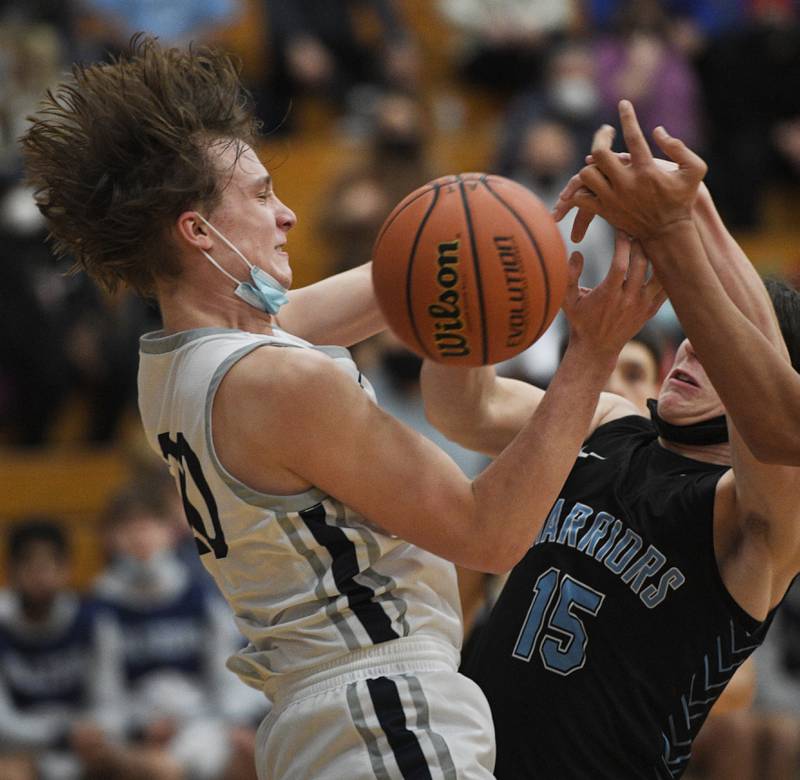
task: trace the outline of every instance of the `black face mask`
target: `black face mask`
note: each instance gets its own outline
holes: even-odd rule
[[[679,426],[671,424],[663,420],[658,414],[657,408],[658,404],[655,399],[647,399],[647,405],[651,415],[651,419],[658,435],[671,442],[690,445],[707,445],[727,443],[729,439],[726,417],[723,415],[688,425]]]

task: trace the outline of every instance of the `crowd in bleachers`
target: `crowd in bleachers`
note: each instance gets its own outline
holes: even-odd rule
[[[291,142],[321,131],[304,125],[303,105],[317,105],[326,118],[325,140],[345,157],[306,218],[326,252],[322,267],[328,274],[366,262],[381,221],[405,194],[446,171],[433,151],[458,132],[470,138],[473,102],[492,131],[482,168],[517,179],[550,204],[581,163],[601,122],[615,123],[618,99],[632,98],[645,129],[662,124],[709,160],[708,185],[728,226],[747,235],[770,229],[767,207],[776,194],[786,203],[800,205],[800,4],[797,0],[163,0],[159,4],[142,0],[0,0],[0,330],[0,446],[12,450],[52,446],[57,425],[78,400],[84,410],[73,440],[85,445],[125,446],[125,420],[135,409],[138,335],[159,326],[158,311],[127,292],[103,295],[83,275],[69,275],[70,258],[55,257],[45,242],[46,229],[22,176],[17,140],[42,93],[72,61],[112,58],[139,29],[181,46],[193,40],[240,48],[245,75],[268,139],[284,139],[289,150],[282,176],[295,176]],[[242,639],[202,567],[172,483],[148,472],[115,496],[100,518],[105,567],[87,594],[70,590],[70,540],[60,518],[15,518],[6,539],[7,587],[0,604],[0,778],[247,778],[253,776],[253,734],[269,703],[225,669],[224,659]],[[800,588],[793,588],[756,663],[755,681],[745,685],[744,705],[714,721],[714,736],[699,745],[694,771],[712,778],[794,778],[800,766]],[[419,409],[419,360],[385,335],[361,347],[359,358],[392,412],[435,438]],[[657,380],[680,336],[678,323],[667,304],[642,342],[621,364],[630,387]],[[559,362],[567,329],[561,316],[538,343],[501,370],[545,387]],[[611,256],[613,233],[598,219],[580,247],[586,258],[584,284],[601,280]],[[431,48],[422,32],[433,20],[446,31],[443,72],[430,72]],[[469,474],[481,469],[483,460],[454,448],[453,455]],[[800,253],[794,250],[795,264],[781,271],[800,276]],[[570,222],[560,225],[569,245]]]

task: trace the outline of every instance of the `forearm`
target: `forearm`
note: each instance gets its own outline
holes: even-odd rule
[[[765,312],[760,279],[758,292],[746,293],[749,283],[742,265],[736,271],[722,271],[737,295],[749,300],[748,310],[767,330],[766,335],[728,296],[722,280],[709,260],[696,225],[687,221],[675,225],[656,239],[644,241],[645,250],[671,300],[680,321],[726,409],[751,450],[759,458],[794,463],[800,462],[800,450],[792,421],[800,418],[800,384],[787,359],[787,353],[776,327],[768,325],[775,320]]]
[[[498,545],[515,545],[510,555],[512,564],[522,556],[534,540],[573,467],[588,430],[600,393],[614,367],[616,354],[599,356],[590,346],[574,341],[568,349],[556,374],[535,412],[513,441],[473,482],[476,510],[484,523],[494,525],[489,538],[496,539]]]
[[[707,189],[703,186],[693,209],[693,217],[706,255],[728,296],[745,316],[774,343],[778,344],[782,341],[772,305],[761,278],[747,256],[727,229],[720,216]]]
[[[514,430],[508,433],[504,432],[501,421],[493,419],[492,410],[500,404],[510,417],[513,413],[510,407],[516,403],[512,397],[504,404],[496,398],[502,391],[501,379],[497,377],[494,367],[468,368],[451,367],[425,360],[421,372],[421,387],[426,416],[429,422],[449,439],[466,448],[491,454],[500,452],[522,426],[534,407],[519,421]]]
[[[365,339],[385,329],[386,323],[376,301],[372,284],[371,262],[327,278],[289,293],[289,301],[282,309],[276,319],[279,327],[299,337],[316,344],[327,344],[349,346]]]

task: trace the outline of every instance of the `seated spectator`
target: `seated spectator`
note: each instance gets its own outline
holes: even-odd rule
[[[662,367],[664,363],[665,342],[663,338],[652,325],[640,331],[625,345],[619,354],[615,368],[607,382],[605,390],[622,396],[630,401],[645,415],[649,414],[647,403],[648,399],[657,398],[662,380]]]
[[[131,37],[136,33],[142,31],[156,35],[162,42],[177,45],[185,45],[191,42],[205,42],[213,40],[219,29],[234,22],[240,10],[240,0],[162,0],[156,3],[149,0],[80,0],[78,25],[81,33],[80,49],[84,59],[92,60],[101,58],[108,53],[116,54],[126,47]]]
[[[666,126],[670,133],[684,141],[691,149],[704,149],[701,127],[699,82],[685,54],[672,43],[669,36],[669,18],[658,0],[628,0],[620,6],[609,34],[601,36],[595,43],[596,74],[604,120],[616,125],[616,111],[619,100],[625,98],[634,102],[641,125],[649,141],[651,130],[660,125]]]
[[[70,553],[61,525],[46,519],[28,519],[15,525],[8,536],[7,569],[10,580],[10,592],[0,622],[0,776],[7,780],[22,778],[50,780],[69,780],[108,766],[107,740],[118,735],[122,725],[121,714],[122,695],[113,628],[102,618],[93,604],[69,589]]]
[[[438,0],[439,11],[460,36],[460,51],[457,55],[462,75],[468,82],[482,86],[508,97],[526,88],[537,85],[541,76],[544,56],[555,39],[566,33],[573,19],[572,3],[565,0]]]
[[[207,780],[229,777],[235,765],[239,774],[245,766],[254,777],[254,722],[268,711],[268,703],[263,694],[255,699],[224,665],[235,646],[231,615],[225,604],[191,576],[190,570],[175,553],[173,529],[153,498],[139,493],[135,485],[115,496],[106,510],[104,524],[112,559],[107,569],[96,582],[95,596],[116,620],[121,634],[127,689],[126,725],[144,746],[163,750],[189,777]]]
[[[425,122],[420,103],[409,95],[401,92],[387,92],[378,99],[370,123],[369,133],[363,145],[363,152],[358,161],[340,171],[323,197],[319,219],[320,233],[330,245],[333,271],[347,270],[370,260],[372,249],[382,223],[397,203],[410,192],[426,183],[434,175],[427,159]]]
[[[271,67],[263,90],[255,89],[259,113],[268,131],[288,131],[293,119],[290,108],[293,98],[303,95],[312,95],[325,100],[338,111],[361,110],[360,102],[386,88],[413,89],[419,74],[416,48],[407,30],[396,0],[265,0],[264,5],[268,24]]]
[[[591,47],[583,42],[571,41],[556,47],[549,53],[542,83],[539,87],[520,93],[510,104],[502,123],[501,138],[495,157],[494,170],[503,175],[513,175],[513,170],[519,163],[526,133],[529,127],[541,121],[556,122],[567,129],[576,149],[583,151],[591,148],[593,135],[600,123],[600,97],[596,82],[595,64]]]
[[[698,64],[704,92],[709,129],[709,185],[725,222],[734,229],[752,230],[762,225],[763,196],[768,187],[778,185],[797,191],[800,179],[800,94],[796,87],[800,74],[800,10],[795,2],[761,2],[747,4],[750,11],[748,24],[732,29],[716,38],[708,47]]]

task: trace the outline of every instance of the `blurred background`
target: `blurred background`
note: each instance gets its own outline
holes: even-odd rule
[[[296,287],[367,261],[379,226],[398,199],[435,176],[462,171],[488,171],[515,178],[551,205],[588,150],[592,133],[601,122],[615,124],[618,99],[633,99],[646,132],[661,123],[706,158],[710,167],[707,183],[724,219],[760,271],[800,281],[800,2],[794,0],[61,0],[0,0],[0,558],[0,778],[251,778],[253,732],[269,704],[224,669],[224,658],[241,640],[212,583],[205,577],[173,486],[144,443],[136,411],[137,338],[159,326],[158,311],[125,291],[110,298],[52,256],[45,241],[46,230],[24,183],[17,141],[40,96],[76,60],[97,61],[121,50],[134,32],[145,30],[172,44],[205,41],[238,53],[265,132],[260,152],[280,197],[300,218],[290,240]],[[770,641],[744,682],[740,702],[711,720],[691,766],[694,775],[718,778],[796,778],[800,761],[800,594],[791,594]],[[419,360],[387,334],[357,347],[355,356],[389,410],[448,447],[426,424],[419,403]],[[621,360],[613,388],[639,402],[654,391],[682,334],[668,304]],[[545,387],[559,362],[567,328],[561,316],[535,346],[500,370]],[[614,240],[607,226],[596,223],[581,246],[586,259],[584,285],[602,279]],[[484,609],[496,583],[465,579],[462,591],[468,624]],[[480,457],[449,447],[470,476],[486,465]]]

